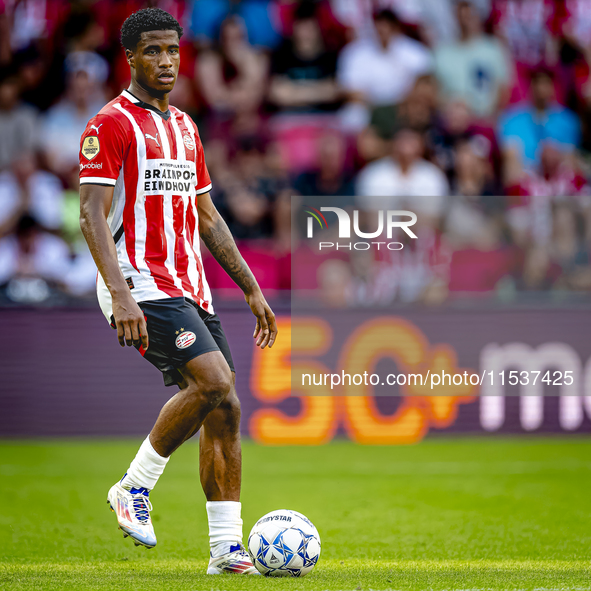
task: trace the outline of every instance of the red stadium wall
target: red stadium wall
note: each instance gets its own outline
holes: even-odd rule
[[[496,434],[501,433],[591,433],[591,342],[585,336],[591,327],[591,311],[466,311],[398,312],[379,316],[362,312],[326,312],[295,321],[295,326],[318,338],[319,347],[314,354],[291,347],[289,314],[279,314],[281,335],[274,350],[259,352],[252,343],[253,318],[248,310],[218,308],[236,364],[238,389],[243,406],[242,432],[265,444],[320,444],[342,435],[364,444],[389,444],[412,443],[440,433]],[[33,310],[0,308],[0,437],[93,436],[144,435],[151,427],[160,407],[175,390],[163,386],[160,374],[132,349],[122,349],[99,311],[93,308]],[[403,357],[412,345],[418,350],[416,363],[459,372],[465,370],[479,372],[494,366],[497,371],[537,367],[560,371],[572,369],[573,386],[544,385],[539,397],[522,395],[532,391],[518,385],[485,392],[499,395],[479,397],[479,387],[452,387],[438,396],[431,396],[429,388],[365,391],[363,396],[317,396],[331,390],[302,390],[292,383],[291,362],[298,371],[337,371],[354,369],[355,360],[362,354],[380,371],[405,371],[412,368]],[[370,350],[384,329],[390,335],[385,349]]]

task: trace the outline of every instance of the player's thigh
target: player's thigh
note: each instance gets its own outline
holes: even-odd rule
[[[170,385],[183,381],[192,386],[210,376],[210,381],[223,372],[227,382],[229,369],[223,368],[224,358],[216,341],[195,306],[183,298],[169,298],[166,299],[139,303],[146,317],[150,342],[148,350],[142,352],[145,358],[158,368],[163,374],[166,385]],[[208,356],[200,362],[190,363],[203,356]],[[180,368],[185,368],[191,364],[183,376]]]
[[[228,342],[220,320],[217,314],[210,314],[197,307],[198,312],[213,339],[226,360],[231,371],[235,374],[235,368],[232,356]]]

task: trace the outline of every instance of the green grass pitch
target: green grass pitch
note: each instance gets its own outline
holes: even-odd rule
[[[432,439],[412,447],[363,447],[340,441],[323,447],[267,448],[244,442],[243,515],[245,536],[257,518],[274,509],[289,508],[303,512],[317,525],[322,539],[322,554],[316,570],[303,579],[276,579],[230,576],[208,577],[204,574],[208,551],[207,525],[203,494],[198,483],[196,442],[189,442],[175,454],[152,497],[158,546],[153,550],[137,548],[116,529],[116,522],[105,501],[109,486],[119,478],[138,448],[139,441],[0,442],[0,589],[21,590],[87,589],[178,590],[312,590],[431,589],[435,590],[566,589],[591,590],[591,439],[583,438]]]

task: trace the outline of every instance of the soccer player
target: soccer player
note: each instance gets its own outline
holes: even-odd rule
[[[163,407],[154,426],[122,479],[108,491],[108,504],[116,512],[119,528],[137,544],[150,548],[156,546],[149,497],[173,452],[200,429],[200,479],[207,501],[211,555],[207,573],[258,574],[242,544],[241,506],[239,500],[241,481],[240,406],[235,389],[235,374],[231,354],[204,276],[199,238],[242,290],[256,320],[254,337],[259,348],[272,347],[277,334],[275,317],[210,197],[211,184],[197,128],[189,116],[168,103],[179,69],[179,44],[183,29],[169,13],[153,7],[133,13],[122,26],[121,39],[131,71],[131,85],[90,120],[81,139],[80,158],[81,226],[99,271],[97,290],[101,309],[117,333],[121,346],[133,344],[143,356],[163,373],[165,385],[178,385],[180,389]]]

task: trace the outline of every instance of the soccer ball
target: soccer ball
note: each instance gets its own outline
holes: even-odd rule
[[[320,537],[316,528],[304,515],[295,511],[287,510],[277,510],[267,514],[257,521],[251,530],[248,540],[248,550],[255,566],[264,576],[287,576],[300,577],[306,575],[313,569],[319,558],[321,547]]]

